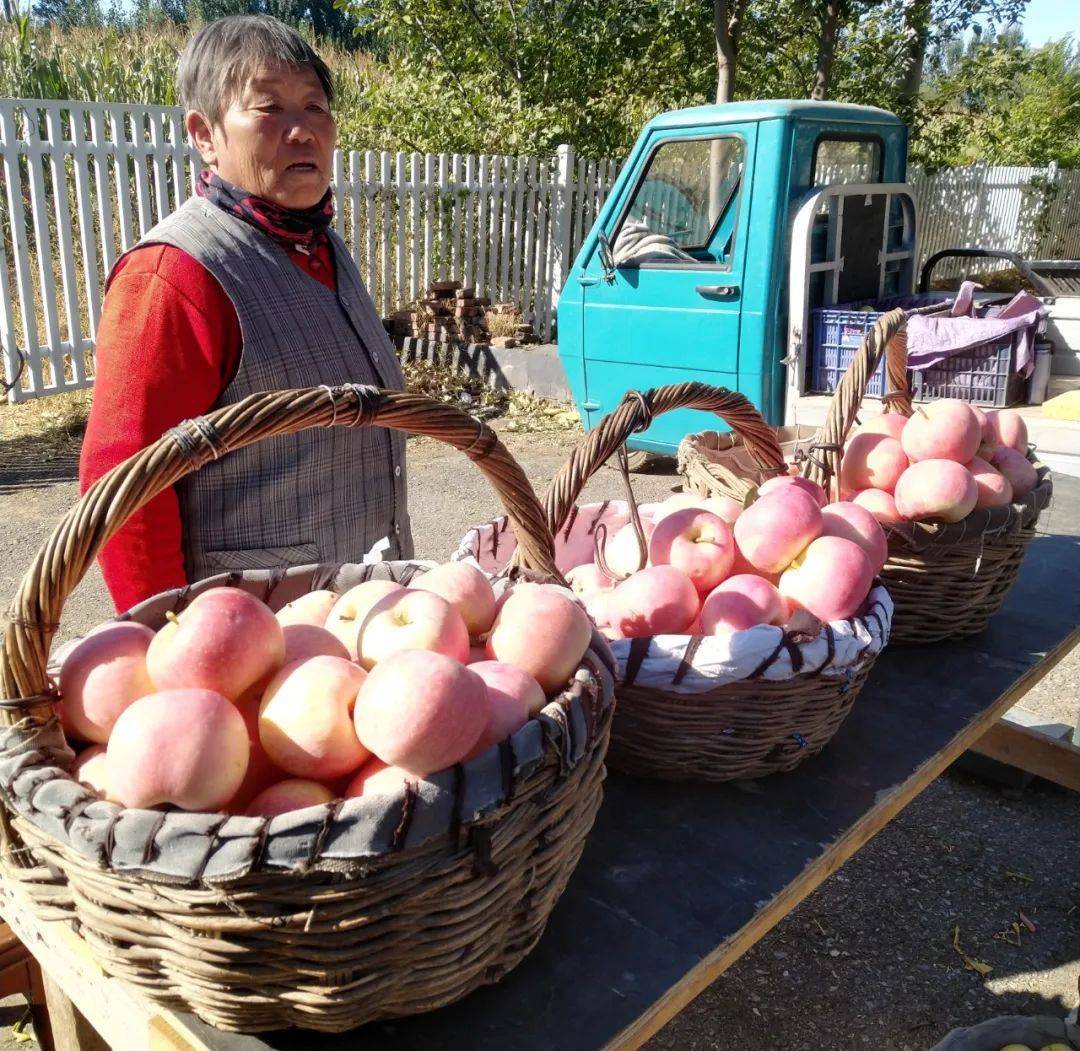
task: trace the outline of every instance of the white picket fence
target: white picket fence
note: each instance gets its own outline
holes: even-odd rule
[[[199,168],[198,154],[185,142],[180,108],[53,101],[0,99],[0,325],[6,394],[13,402],[92,385],[93,355],[105,279],[119,255],[192,192]],[[433,280],[454,278],[496,301],[514,301],[544,339],[554,334],[554,306],[571,262],[616,178],[619,162],[578,158],[564,145],[550,158],[340,151],[335,155],[336,223],[384,317],[421,295]],[[976,166],[910,174],[921,215],[920,252],[923,259],[942,247],[975,245],[1011,249],[1029,257],[1080,258],[1080,171]]]
[[[180,108],[29,100],[0,100],[0,328],[8,399],[15,402],[92,385],[93,355],[105,279],[118,257],[192,193],[201,164],[197,152],[185,142]],[[423,294],[434,280],[456,279],[495,301],[514,301],[543,339],[553,334],[554,304],[573,257],[614,181],[618,164],[576,157],[572,148],[562,145],[552,157],[336,151],[334,162],[337,231],[345,239],[383,317]]]

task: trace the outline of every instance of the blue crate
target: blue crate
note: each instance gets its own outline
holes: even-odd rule
[[[813,310],[814,343],[812,353],[812,388],[813,392],[830,393],[835,390],[854,357],[864,337],[882,315],[882,311],[860,311],[830,308],[818,308]],[[881,398],[885,391],[885,362],[883,357],[878,369],[869,379],[866,393],[873,397]]]
[[[957,398],[974,404],[1000,408],[1022,402],[1024,394],[1024,380],[1015,373],[1016,339],[1011,338],[984,345],[964,353],[954,355],[934,366],[912,373],[913,399],[924,402],[944,398]],[[854,310],[849,308],[817,308],[812,311],[814,338],[812,350],[812,391],[824,393],[832,393],[849,366],[863,338],[885,311],[881,310]],[[868,381],[866,394],[872,397],[882,398],[886,388],[884,355],[878,368]],[[875,305],[890,309],[895,305],[919,305],[912,296],[907,303],[882,301]]]

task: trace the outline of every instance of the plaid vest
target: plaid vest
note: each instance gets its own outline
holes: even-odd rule
[[[178,483],[187,576],[190,582],[222,572],[324,562],[359,562],[376,546],[383,558],[411,558],[412,540],[406,504],[405,439],[402,433],[381,428],[352,429],[339,426],[266,439],[210,463]],[[344,242],[330,230],[337,275],[336,294],[295,265],[275,241],[245,222],[195,196],[150,231],[140,244],[167,243],[191,255],[216,278],[236,308],[244,344],[238,370],[213,407],[236,403],[254,392],[357,383],[401,390],[405,384],[397,356]]]

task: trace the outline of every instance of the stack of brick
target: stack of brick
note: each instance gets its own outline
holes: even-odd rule
[[[464,288],[460,281],[437,281],[432,283],[426,295],[415,301],[409,308],[397,312],[385,324],[393,337],[409,337],[443,343],[487,344],[490,340],[485,311],[490,303],[489,299],[476,296],[474,288]]]
[[[526,322],[515,304],[511,302],[494,303],[486,312],[487,329],[492,333],[491,346],[499,348],[508,348],[539,342],[532,325]]]

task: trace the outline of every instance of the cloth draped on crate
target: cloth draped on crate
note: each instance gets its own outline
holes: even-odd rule
[[[864,614],[822,626],[816,636],[793,641],[791,634],[778,627],[763,624],[728,636],[661,635],[645,640],[614,640],[609,644],[618,666],[620,682],[689,694],[713,690],[719,682],[759,678],[779,682],[807,672],[845,677],[861,658],[879,653],[887,644],[894,606],[885,588],[877,584],[870,593]],[[607,501],[576,507],[556,537],[556,562],[561,572],[591,561],[599,529],[609,537],[630,520],[628,505],[623,501]],[[510,560],[516,544],[504,517],[473,528],[463,537],[452,559],[474,563],[486,573],[498,572]],[[642,504],[638,509],[644,513],[656,505]]]
[[[968,297],[971,312],[958,315],[930,314],[913,314],[907,321],[907,368],[914,370],[927,369],[955,355],[1016,336],[1015,371],[1026,378],[1034,368],[1034,342],[1037,331],[1046,318],[1046,311],[1040,301],[1028,293],[1020,292],[1004,307],[987,307],[976,317],[973,301]]]
[[[596,639],[572,684],[508,740],[459,765],[387,794],[336,801],[271,818],[126,808],[104,800],[70,776],[73,753],[56,718],[39,725],[28,719],[0,730],[0,793],[9,809],[74,852],[112,870],[135,873],[156,883],[220,885],[261,871],[353,871],[377,864],[380,857],[412,849],[455,832],[514,799],[515,788],[544,762],[546,748],[555,745],[562,770],[572,770],[585,754],[599,706],[610,701],[614,671],[602,640]],[[393,579],[405,584],[428,565],[414,562],[386,562],[374,564],[314,565],[277,570],[218,575],[149,599],[116,619],[133,620],[156,630],[166,622],[166,614],[183,608],[209,586],[238,586],[277,609],[314,589],[341,591],[370,579]],[[56,651],[51,668],[61,661],[70,644]]]

